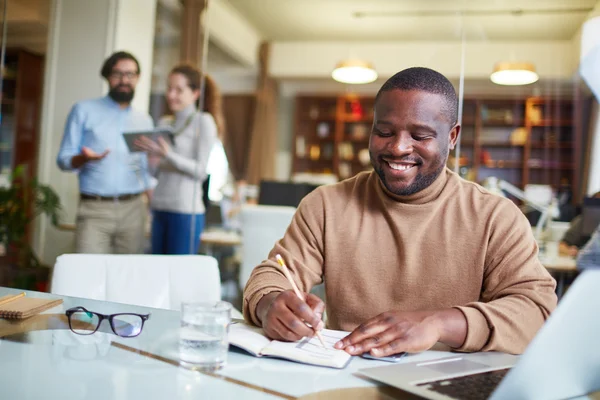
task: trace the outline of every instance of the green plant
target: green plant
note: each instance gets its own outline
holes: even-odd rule
[[[24,167],[20,165],[15,168],[10,180],[10,187],[0,187],[0,241],[8,255],[13,257],[19,266],[30,266],[37,267],[42,265],[27,240],[28,225],[40,215],[46,215],[54,226],[58,225],[61,208],[59,196],[50,186],[41,184],[35,179],[27,179]]]

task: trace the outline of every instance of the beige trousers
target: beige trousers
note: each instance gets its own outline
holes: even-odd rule
[[[147,208],[142,195],[133,199],[121,201],[80,200],[76,225],[76,253],[111,254],[137,254],[143,252],[145,240],[145,223],[147,215]]]

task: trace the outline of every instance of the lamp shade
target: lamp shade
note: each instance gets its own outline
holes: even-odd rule
[[[371,64],[367,62],[359,60],[346,60],[337,64],[332,73],[332,78],[339,82],[351,84],[363,84],[372,82],[377,79],[377,73]]]
[[[496,64],[493,72],[490,77],[492,82],[501,85],[509,85],[513,86],[530,84],[536,82],[539,78],[532,63],[525,63],[501,62]]]

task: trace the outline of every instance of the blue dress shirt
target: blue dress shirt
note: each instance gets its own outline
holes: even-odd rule
[[[122,134],[126,131],[152,130],[154,126],[152,119],[148,114],[135,110],[130,107],[123,109],[114,101],[110,97],[106,97],[82,101],[74,105],[67,119],[63,138],[57,158],[57,164],[62,171],[75,171],[71,164],[71,159],[80,153],[83,145],[98,153],[110,150],[109,154],[102,160],[88,162],[78,169],[80,193],[104,196],[118,196],[122,195],[140,193],[150,188],[151,179],[149,175],[146,153],[140,152],[130,153]]]

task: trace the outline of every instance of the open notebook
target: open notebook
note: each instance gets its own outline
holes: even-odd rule
[[[235,323],[230,326],[229,335],[229,343],[246,351],[258,357],[268,356],[291,360],[302,363],[335,368],[344,368],[348,363],[352,356],[341,350],[334,349],[333,346],[337,341],[349,334],[348,332],[331,330],[325,329],[321,331],[326,347],[323,348],[318,338],[305,338],[297,342],[284,342],[268,339],[261,328],[256,327],[243,323]]]
[[[13,319],[24,319],[61,304],[64,300],[60,299],[46,299],[26,297],[20,297],[13,300],[10,298],[17,297],[9,295],[8,296],[0,297],[0,303],[6,302],[0,305],[0,318]]]

